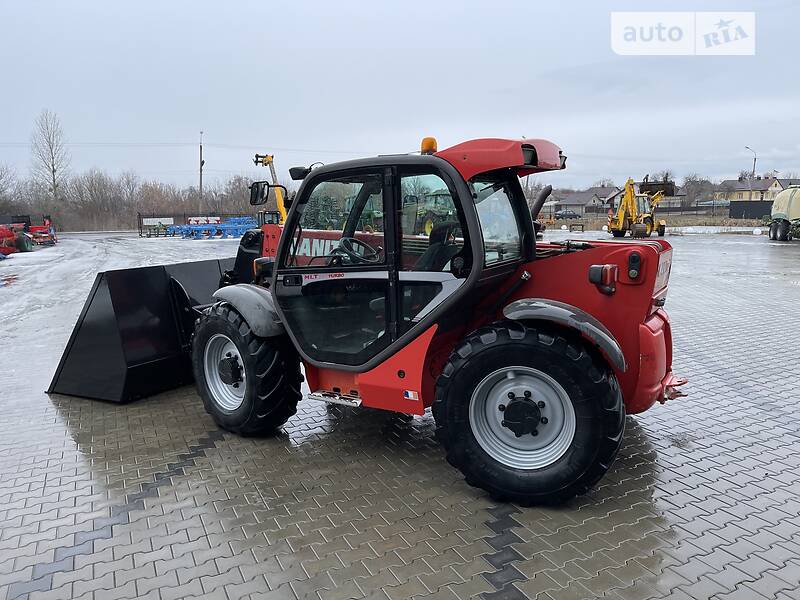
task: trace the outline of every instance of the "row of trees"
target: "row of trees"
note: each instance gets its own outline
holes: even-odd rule
[[[133,171],[113,175],[94,169],[74,174],[70,168],[71,161],[65,136],[56,113],[44,110],[37,119],[31,139],[31,168],[28,176],[22,176],[7,166],[0,164],[0,215],[30,215],[36,221],[40,215],[50,214],[59,228],[67,230],[130,229],[136,227],[138,212],[160,215],[210,213],[250,213],[254,210],[249,204],[249,191],[250,179],[236,174],[220,184],[204,185],[202,201],[197,187],[177,185],[143,179]]]

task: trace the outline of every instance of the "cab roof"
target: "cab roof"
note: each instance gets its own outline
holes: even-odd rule
[[[564,169],[566,165],[566,158],[559,147],[550,141],[539,139],[524,139],[518,140],[495,138],[485,138],[467,141],[437,152],[433,154],[447,161],[457,169],[464,179],[468,180],[481,173],[507,168],[516,168],[520,177],[539,172]]]

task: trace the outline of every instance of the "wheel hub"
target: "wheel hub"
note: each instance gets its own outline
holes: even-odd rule
[[[206,382],[212,400],[218,405],[219,409],[225,412],[232,412],[238,409],[243,403],[247,386],[247,375],[237,346],[226,334],[216,333],[207,341],[203,357],[203,368]]]
[[[525,391],[523,397],[515,396],[512,391],[508,393],[510,402],[506,405],[500,405],[499,409],[503,414],[502,426],[512,431],[518,438],[528,433],[537,437],[539,425],[542,425],[542,414],[537,402],[531,399],[531,391]]]
[[[476,387],[470,400],[469,414],[470,426],[476,441],[489,456],[501,463],[512,468],[532,470],[548,466],[565,454],[572,442],[576,429],[576,417],[570,398],[562,386],[550,376],[536,368],[518,365],[501,368],[487,375]]]
[[[242,370],[237,357],[229,354],[218,362],[218,371],[220,379],[227,385],[234,385],[242,382]]]

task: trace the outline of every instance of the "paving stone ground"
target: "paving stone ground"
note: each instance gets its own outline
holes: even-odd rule
[[[675,238],[675,260],[667,307],[673,320],[676,372],[689,377],[688,396],[628,419],[624,444],[610,473],[588,494],[561,508],[524,508],[494,502],[449,466],[434,438],[431,415],[411,419],[382,412],[303,403],[279,437],[243,439],[216,429],[191,387],[125,406],[43,394],[63,345],[16,335],[0,353],[0,600],[172,598],[269,599],[453,599],[457,598],[561,600],[571,598],[800,599],[800,435],[796,389],[800,368],[796,334],[800,327],[800,244],[768,243],[763,237],[719,235]],[[43,303],[42,315],[67,332],[82,301],[66,292],[73,281],[53,281],[52,292],[57,298],[61,288],[76,308]]]

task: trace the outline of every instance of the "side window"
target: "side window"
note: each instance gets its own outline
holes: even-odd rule
[[[464,245],[464,237],[462,232],[455,201],[445,181],[436,174],[401,175],[400,182],[401,192],[400,225],[401,271],[416,271],[449,272],[451,258],[460,252]]]
[[[383,178],[381,174],[371,173],[330,179],[318,182],[311,191],[303,205],[297,206],[300,217],[292,233],[292,245],[285,262],[286,267],[341,267],[385,264]]]
[[[402,334],[463,283],[468,271],[463,268],[464,258],[458,258],[465,246],[465,239],[458,213],[457,203],[445,181],[437,175],[429,173],[400,175],[401,204],[399,208],[400,238],[400,299],[398,333]]]
[[[474,180],[472,184],[475,192],[475,202],[484,242],[484,264],[487,266],[519,258],[521,254],[520,234],[511,201],[511,193],[504,182]]]

